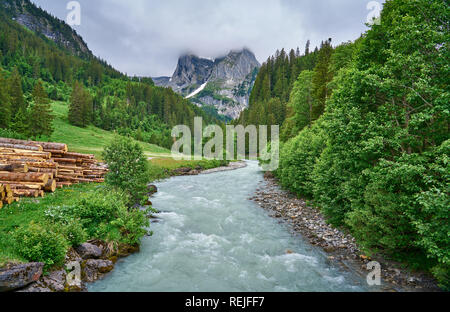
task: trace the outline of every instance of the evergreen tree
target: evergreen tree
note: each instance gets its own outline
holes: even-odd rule
[[[30,116],[25,108],[20,108],[13,120],[13,126],[14,131],[28,137],[30,134],[30,126],[32,121]]]
[[[10,100],[7,88],[6,80],[3,76],[2,72],[0,72],[0,128],[6,128],[9,126],[11,119],[11,111]]]
[[[313,103],[312,90],[313,86],[312,84],[312,80],[314,73],[311,71],[303,71],[300,75],[294,86],[288,105],[292,110],[293,116],[288,120],[292,121],[287,124],[292,135],[288,135],[290,137],[294,136],[307,126],[311,127],[312,124],[315,119],[313,115]]]
[[[80,127],[85,127],[89,125],[92,121],[93,113],[93,101],[92,97],[88,91],[84,89],[84,88],[79,82],[75,82],[72,93],[71,98],[68,117],[71,124]]]
[[[43,136],[51,136],[54,130],[52,125],[53,121],[52,109],[46,92],[44,89],[41,80],[35,86],[32,93],[33,100],[33,104],[31,109],[30,118],[32,118],[32,122],[30,122],[30,133],[31,137],[36,138]]]
[[[11,118],[15,118],[16,114],[22,109],[26,109],[26,106],[23,93],[22,86],[22,79],[16,67],[9,79],[9,91],[11,107]]]
[[[333,53],[333,49],[331,45],[331,38],[327,41],[323,42],[321,48],[319,52],[317,64],[314,70],[313,80],[313,96],[315,100],[313,110],[313,119],[319,118],[323,113],[325,109],[326,100],[330,97],[331,93],[328,84],[333,80],[333,74],[330,68],[331,62],[331,58]]]
[[[68,119],[71,124],[77,126],[83,126],[83,102],[82,87],[80,83],[76,81],[74,84],[70,102],[69,107]]]
[[[310,53],[310,40],[308,40],[306,44],[305,51],[305,56],[309,55]]]

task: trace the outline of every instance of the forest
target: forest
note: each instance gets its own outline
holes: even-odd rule
[[[43,36],[39,36],[9,19],[6,11],[0,13],[0,126],[3,136],[13,136],[19,138],[48,138],[52,132],[52,116],[49,101],[59,101],[68,102],[70,106],[68,118],[71,124],[82,127],[92,124],[100,128],[126,135],[147,143],[155,143],[168,148],[172,145],[171,130],[174,125],[183,124],[192,126],[194,116],[201,116],[208,123],[216,121],[216,119],[169,89],[155,87],[151,78],[130,78],[114,69],[104,61],[97,58],[90,54],[73,53],[68,49],[59,46]],[[63,29],[62,22],[54,18],[50,18],[56,29]],[[41,97],[36,97],[37,88]]]
[[[387,1],[382,12],[380,25],[374,24],[358,40],[333,47],[331,39],[323,42],[321,48],[311,53],[308,44],[304,54],[292,51],[288,56],[283,50],[267,60],[257,78],[248,110],[241,115],[239,124],[280,124],[282,128],[280,167],[275,173],[282,186],[300,197],[309,199],[324,212],[331,224],[349,230],[369,254],[381,253],[391,258],[408,264],[412,268],[430,270],[445,288],[449,287],[450,244],[449,201],[449,157],[450,153],[449,124],[450,101],[449,76],[450,11],[446,2],[425,0],[411,1]]]

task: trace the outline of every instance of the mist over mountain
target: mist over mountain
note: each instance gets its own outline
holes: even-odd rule
[[[172,77],[159,77],[153,78],[156,85],[171,88],[176,92],[189,99],[199,106],[207,106],[214,107],[219,114],[234,119],[238,117],[242,110],[248,107],[250,94],[256,78],[260,65],[253,52],[247,49],[236,51],[230,51],[227,55],[214,59],[203,58],[195,55],[184,55],[179,58],[177,67]]]

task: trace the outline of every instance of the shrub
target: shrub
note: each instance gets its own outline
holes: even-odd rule
[[[283,187],[300,196],[311,198],[313,194],[312,191],[313,187],[312,174],[315,165],[325,146],[325,137],[320,127],[320,122],[311,128],[304,129],[298,136],[284,144],[280,151],[280,168],[274,173],[279,179]]]
[[[108,224],[117,217],[120,211],[127,211],[126,202],[126,195],[112,190],[108,191],[103,189],[99,189],[94,191],[82,194],[78,202],[76,202],[73,206],[69,207],[69,211],[65,213],[79,219],[88,234],[91,238],[100,238],[102,237],[97,237],[100,224]]]
[[[130,195],[130,200],[129,205],[132,205],[138,202],[142,202],[145,198],[147,184],[149,181],[148,162],[143,152],[142,148],[138,143],[134,143],[130,140],[122,137],[116,137],[110,145],[105,148],[103,156],[109,167],[109,171],[106,177],[106,183],[111,186],[116,187]]]
[[[149,226],[149,220],[146,216],[144,211],[137,210],[127,211],[121,210],[119,214],[118,218],[112,221],[111,225],[117,228],[121,235],[120,242],[132,245],[138,244],[141,238],[149,232],[145,228]]]
[[[38,262],[42,262],[46,264],[46,269],[56,265],[61,265],[64,261],[67,250],[69,244],[63,235],[54,231],[50,226],[36,224],[32,222],[27,225],[21,227],[15,231],[13,235],[17,251],[19,255],[28,261]]]
[[[146,216],[146,212],[135,209],[128,210],[127,205],[127,195],[116,190],[105,188],[100,188],[93,191],[81,194],[79,200],[72,205],[53,207],[46,212],[46,216],[55,224],[51,227],[55,232],[60,233],[69,241],[72,246],[76,246],[84,242],[88,239],[99,239],[124,243],[129,244],[137,244],[140,238],[147,233],[146,227],[149,227],[149,221]]]

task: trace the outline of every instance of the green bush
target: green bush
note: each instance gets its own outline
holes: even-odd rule
[[[368,177],[368,184],[365,189],[364,200],[364,205],[352,205],[354,210],[347,215],[347,222],[356,238],[365,246],[377,250],[381,250],[388,254],[399,257],[410,253],[423,254],[415,243],[418,239],[418,234],[407,214],[408,211],[420,209],[414,199],[415,194],[420,193],[423,186],[423,178],[426,168],[411,157],[405,157],[395,162],[383,161],[375,168],[366,170],[363,174]]]
[[[60,223],[55,225],[55,227],[59,233],[63,234],[71,246],[75,246],[75,247],[80,245],[88,240],[88,234],[86,230],[78,219],[74,219],[64,223]]]
[[[119,212],[124,210],[127,211],[125,195],[113,190],[109,191],[101,189],[96,190],[96,191],[85,193],[81,195],[79,201],[69,208],[69,210],[67,214],[80,219],[80,221],[90,237],[101,238],[96,236],[98,235],[98,229],[101,224],[107,224],[117,218]]]
[[[127,139],[122,137],[116,137],[111,144],[106,147],[102,156],[109,166],[109,171],[106,177],[106,183],[111,186],[115,187],[126,192],[130,197],[130,206],[136,203],[141,202],[145,199],[147,183],[149,182],[149,174],[148,161],[145,156],[141,147],[138,143],[134,143]]]
[[[312,191],[313,187],[312,174],[315,165],[325,146],[326,138],[321,128],[321,123],[319,122],[311,128],[304,129],[298,136],[284,144],[280,151],[281,156],[279,169],[274,173],[279,179],[283,187],[300,196],[311,198],[313,194]]]
[[[104,188],[100,188],[93,191],[81,194],[79,199],[72,205],[53,207],[46,212],[46,216],[53,221],[55,231],[64,235],[71,245],[76,246],[84,242],[88,239],[99,239],[130,244],[138,244],[140,238],[147,234],[147,229],[149,222],[145,211],[127,208],[127,195],[112,189]]]
[[[61,265],[64,261],[69,244],[63,235],[54,231],[51,226],[41,225],[32,222],[27,225],[21,227],[14,232],[13,236],[17,251],[19,255],[28,261],[45,263],[47,269],[56,265]]]
[[[118,229],[121,235],[120,242],[132,245],[138,244],[141,238],[149,233],[146,228],[149,226],[149,220],[146,216],[145,211],[136,210],[128,211],[120,210],[117,218],[111,222],[111,225]]]

